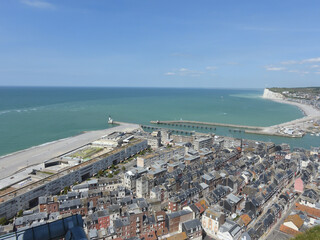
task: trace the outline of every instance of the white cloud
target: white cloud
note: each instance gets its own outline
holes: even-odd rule
[[[320,57],[316,57],[318,58],[313,58],[305,59],[300,61],[294,60],[290,60],[281,62],[281,64],[286,65],[299,64],[312,63],[316,63],[320,62]]]
[[[298,63],[298,62],[294,60],[291,60],[282,62],[280,63],[284,65],[296,64]]]
[[[300,62],[302,63],[313,63],[320,62],[320,57],[318,57],[316,58],[305,59]]]
[[[281,67],[277,67],[269,66],[265,66],[265,69],[268,71],[282,71],[286,69],[287,68]]]
[[[320,68],[320,65],[313,65],[311,66],[309,67],[311,68]]]
[[[169,72],[165,73],[165,75],[169,76],[176,75],[174,72]]]
[[[288,69],[283,66],[283,67],[276,66],[270,65],[265,66],[265,69],[268,71],[285,71],[289,73],[294,73],[304,75],[317,72],[320,70],[320,64],[316,64],[319,63],[320,63],[320,57],[315,57],[317,58],[312,58],[300,60],[290,60],[282,62],[280,63],[283,65],[291,65],[296,69]],[[314,69],[314,71],[310,72],[310,69]]]
[[[199,76],[203,74],[203,72],[194,70],[192,70],[185,68],[181,68],[179,69],[165,73],[165,75],[170,76],[176,75],[181,76]]]
[[[48,2],[40,0],[21,0],[21,4],[22,3],[29,6],[37,8],[48,9],[55,9],[55,6],[52,4]]]
[[[218,68],[215,66],[208,66],[207,65],[206,70],[216,70]]]
[[[295,73],[302,74],[303,75],[311,73],[307,71],[295,70],[288,70],[287,72],[291,73]]]
[[[315,72],[316,74],[320,74],[320,72]]]

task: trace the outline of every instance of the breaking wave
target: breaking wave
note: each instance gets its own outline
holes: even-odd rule
[[[13,113],[21,113],[35,111],[39,110],[39,108],[28,108],[24,109],[15,109],[0,111],[0,115],[3,115]]]

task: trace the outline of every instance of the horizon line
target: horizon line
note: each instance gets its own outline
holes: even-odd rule
[[[267,88],[275,88],[277,87],[264,87],[259,88],[241,87],[238,88],[234,87],[170,87],[150,86],[72,86],[52,85],[47,86],[45,85],[0,85],[0,88],[129,88],[136,89],[140,88],[153,89],[218,89],[239,90],[261,90]],[[288,88],[289,87],[280,87],[284,88]],[[299,87],[294,87],[297,88]]]

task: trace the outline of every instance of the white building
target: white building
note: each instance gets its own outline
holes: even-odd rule
[[[144,174],[148,172],[147,169],[139,167],[136,167],[131,169],[124,174],[124,186],[130,190],[135,190],[136,188],[136,180],[141,177],[143,173]]]
[[[207,234],[208,235],[214,238],[217,237],[218,231],[220,227],[225,221],[225,216],[220,209],[208,208],[202,216],[201,223],[202,223],[202,227]]]
[[[138,198],[146,198],[149,194],[148,180],[146,176],[143,176],[141,177],[136,180],[136,194]]]
[[[211,137],[201,137],[203,138],[195,139],[194,142],[194,148],[197,152],[198,151],[203,148],[211,149],[213,144],[213,138]]]
[[[240,238],[241,234],[241,229],[240,225],[232,221],[227,219],[226,221],[219,229],[217,237],[221,240],[237,240]]]
[[[58,193],[66,186],[70,186],[77,182],[81,182],[97,173],[101,170],[108,168],[113,164],[115,164],[147,148],[147,141],[145,140],[134,139],[128,144],[118,148],[102,156],[69,168],[64,169],[58,173],[49,176],[36,182],[30,184],[3,195],[0,197],[4,200],[0,205],[0,217],[13,218],[19,210],[31,208],[37,205],[39,196],[53,195]]]
[[[160,161],[167,162],[172,159],[177,155],[183,157],[185,152],[184,151],[184,147],[178,146],[174,146],[169,148],[165,147],[162,147],[157,150],[153,153],[143,156],[137,158],[137,166],[140,167],[146,168],[151,166],[156,162]]]

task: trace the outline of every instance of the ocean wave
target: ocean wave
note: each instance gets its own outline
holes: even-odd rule
[[[13,113],[20,113],[27,112],[36,111],[40,109],[38,108],[27,108],[25,109],[15,109],[0,111],[0,115],[8,114]]]
[[[253,99],[257,99],[262,97],[262,95],[256,94],[231,94],[228,96],[235,97],[244,98]]]

